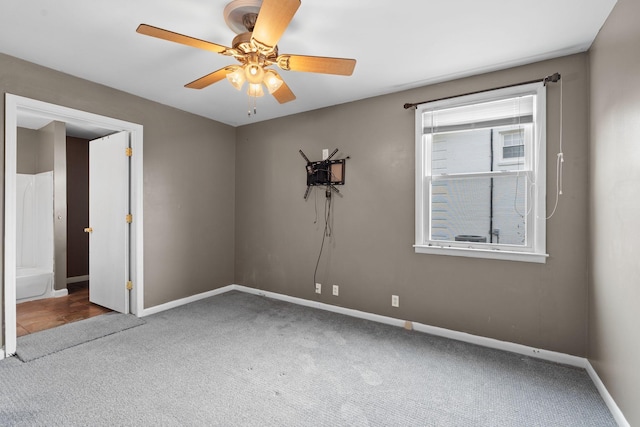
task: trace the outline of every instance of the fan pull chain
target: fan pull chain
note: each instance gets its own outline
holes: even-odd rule
[[[248,117],[250,117],[252,116],[251,107],[251,100],[253,97],[253,115],[256,115],[257,113],[257,98],[256,96],[252,96],[250,92],[249,91],[248,104]]]

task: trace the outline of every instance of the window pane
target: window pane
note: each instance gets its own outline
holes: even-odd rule
[[[503,134],[504,142],[504,146],[512,146],[523,145],[523,132],[521,131],[513,131],[511,132],[506,132]]]
[[[517,129],[519,130],[512,131],[500,132],[503,140],[503,159],[524,157],[524,143],[524,129]]]
[[[491,129],[480,129],[482,130],[454,132],[433,135],[432,150],[432,175],[438,175],[443,174],[489,172],[491,169]]]
[[[524,155],[524,145],[519,145],[515,146],[505,146],[503,149],[503,158],[514,158],[523,157]]]
[[[469,241],[479,243],[494,243],[526,246],[526,197],[527,180],[525,177],[507,176],[508,177],[449,179],[440,179],[433,182],[431,188],[431,240],[452,242]]]
[[[524,170],[527,162],[523,159],[517,163],[501,163],[502,159],[525,158],[525,130],[530,132],[532,124],[520,125],[514,132],[513,126],[507,126],[466,131],[439,133],[433,135],[431,148],[432,156],[431,171],[433,175],[468,173],[481,173],[500,170],[507,171]]]

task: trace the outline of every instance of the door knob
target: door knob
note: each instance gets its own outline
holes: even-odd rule
[[[86,233],[90,233],[94,230],[90,227],[86,227],[88,228],[84,228],[84,232]]]

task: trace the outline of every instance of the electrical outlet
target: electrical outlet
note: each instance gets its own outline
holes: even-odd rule
[[[329,150],[327,149],[322,149],[322,159],[325,160],[326,160],[329,155]]]
[[[322,285],[320,283],[316,283],[315,286],[315,291],[317,294],[321,294],[321,287]]]
[[[339,294],[339,286],[337,285],[333,285],[333,290],[332,288],[333,294],[334,296],[338,296]]]
[[[392,295],[392,301],[391,303],[393,307],[399,307],[399,296],[395,295]]]

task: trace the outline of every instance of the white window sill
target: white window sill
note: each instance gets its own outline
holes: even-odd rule
[[[415,252],[418,253],[467,257],[516,261],[538,263],[545,263],[549,255],[544,253],[523,252],[502,250],[453,247],[447,247],[420,245],[414,245]]]
[[[525,166],[524,161],[525,163],[525,159],[522,157],[518,158],[514,158],[511,160],[501,160],[497,162],[498,167],[499,166],[509,166],[520,165],[524,167]]]

